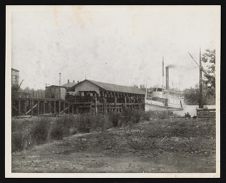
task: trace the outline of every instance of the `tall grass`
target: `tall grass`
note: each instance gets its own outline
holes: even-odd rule
[[[12,150],[13,152],[18,151],[29,148],[35,145],[38,145],[44,143],[48,141],[49,130],[50,124],[50,120],[47,118],[43,118],[40,118],[33,121],[27,121],[29,120],[21,121],[12,121]]]
[[[50,126],[50,120],[47,118],[40,118],[40,120],[39,118],[31,129],[30,134],[30,135],[33,142],[33,144],[36,144],[37,145],[45,143],[48,139],[49,130]]]
[[[52,126],[50,130],[50,139],[55,140],[60,140],[64,138],[62,137],[68,136],[72,134],[75,134],[76,132],[76,131],[72,129],[75,129],[75,117],[72,115],[65,115],[65,116],[57,118],[52,124]]]
[[[133,124],[135,124],[142,120],[149,120],[154,118],[159,119],[164,119],[169,118],[169,112],[146,112],[139,110],[133,110],[125,108],[122,113],[111,112],[105,115],[101,114],[93,114],[89,113],[87,114],[71,115],[67,115],[57,118],[58,119],[53,118],[43,117],[31,120],[17,121],[12,120],[12,151],[18,151],[29,148],[33,146],[45,143],[51,140],[60,140],[68,136],[78,133],[87,133],[91,131],[99,131],[103,132],[107,129],[113,127],[127,126]],[[175,129],[175,134],[182,133],[182,131],[176,131]],[[130,139],[131,143],[133,141]]]
[[[113,127],[115,127],[119,126],[120,121],[121,117],[120,113],[114,112],[112,112],[108,114],[109,119],[112,124]]]

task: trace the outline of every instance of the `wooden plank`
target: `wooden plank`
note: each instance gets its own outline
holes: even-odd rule
[[[61,114],[67,110],[68,110],[69,106],[66,108],[64,108],[61,112],[60,110],[60,114]]]
[[[37,107],[37,104],[33,105],[35,106],[31,106],[33,107],[30,109],[25,113],[26,115],[33,111],[33,109]],[[32,114],[33,114],[33,113],[32,112]]]
[[[215,109],[197,109],[197,117],[200,118],[214,118],[216,116],[216,112]]]

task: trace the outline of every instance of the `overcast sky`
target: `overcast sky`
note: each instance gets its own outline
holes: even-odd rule
[[[20,80],[24,80],[22,88],[28,87],[38,89],[44,89],[45,84],[59,84],[59,72],[62,72],[62,84],[66,83],[68,79],[78,81],[80,81],[86,78],[99,81],[124,85],[147,84],[149,86],[161,85],[161,74],[162,58],[164,55],[165,65],[174,64],[178,66],[170,70],[170,86],[182,89],[191,87],[198,83],[198,69],[187,53],[188,51],[192,53],[194,57],[198,59],[199,52],[199,48],[206,49],[218,48],[218,43],[220,15],[219,7],[209,6],[75,6],[39,7],[17,7],[12,13],[12,67],[20,70]]]

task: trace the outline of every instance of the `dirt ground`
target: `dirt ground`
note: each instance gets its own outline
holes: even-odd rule
[[[112,128],[105,132],[94,132],[83,134],[76,134],[59,141],[54,141],[47,144],[36,146],[31,149],[13,153],[12,156],[12,171],[25,173],[30,172],[34,173],[41,172],[70,173],[74,172],[85,173],[99,172],[116,173],[128,172],[138,173],[142,172],[149,173],[176,173],[180,172],[187,173],[215,173],[215,124],[214,120],[188,120],[180,119],[175,121],[164,120],[158,121],[153,120],[149,121],[145,121],[130,127]]]

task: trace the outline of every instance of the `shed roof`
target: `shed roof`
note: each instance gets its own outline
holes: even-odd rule
[[[138,88],[128,86],[124,86],[115,84],[106,83],[92,80],[87,80],[87,79],[81,82],[83,82],[88,81],[103,89],[108,91],[119,92],[125,93],[140,94],[145,95],[145,91],[142,90]]]

